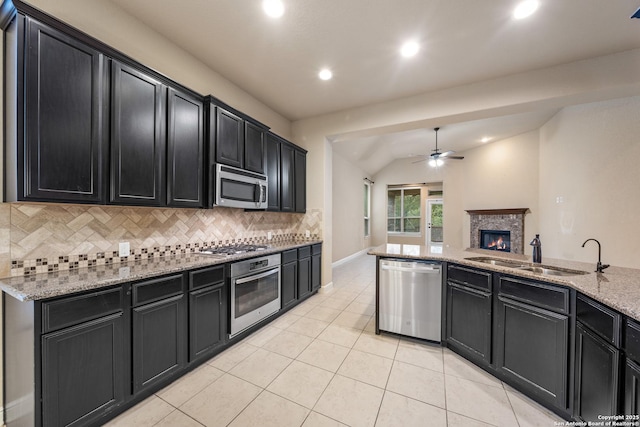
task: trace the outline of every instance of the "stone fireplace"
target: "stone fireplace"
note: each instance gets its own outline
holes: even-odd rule
[[[524,217],[529,208],[511,209],[473,210],[467,210],[470,216],[470,248],[477,248],[522,254],[524,251]]]

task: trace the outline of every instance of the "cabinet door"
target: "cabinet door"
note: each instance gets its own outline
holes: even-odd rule
[[[204,163],[203,116],[203,104],[201,100],[169,88],[168,97],[167,174],[168,183],[167,190],[167,202],[168,206],[185,207],[204,207],[203,174]]]
[[[302,299],[310,295],[312,290],[311,287],[311,257],[307,257],[298,260],[298,281],[297,285],[298,293],[298,299]]]
[[[145,74],[114,61],[112,68],[112,121],[111,144],[111,195],[110,199],[111,203],[157,206],[165,204],[166,193],[165,182],[165,159],[166,143],[164,114],[165,110],[166,89],[162,84]]]
[[[294,201],[295,194],[294,192],[295,188],[294,186],[295,182],[294,167],[294,151],[293,147],[287,144],[281,144],[281,171],[280,178],[281,182],[280,201],[280,207],[282,212],[293,212],[295,208]]]
[[[464,354],[471,360],[477,363],[487,365],[491,362],[491,333],[492,305],[491,294],[449,282],[447,288],[447,305],[446,332],[448,344]]]
[[[268,198],[268,205],[267,210],[272,211],[280,211],[280,176],[281,144],[278,138],[274,135],[268,133],[265,137],[265,142],[266,174],[268,178],[268,188],[267,192]]]
[[[568,316],[500,297],[498,297],[497,309],[496,367],[504,376],[509,378],[531,394],[562,410],[567,410],[568,356],[568,340],[569,320]]]
[[[312,291],[318,290],[321,286],[321,255],[317,254],[318,255],[312,255],[311,260],[311,287]]]
[[[24,150],[19,150],[19,165],[25,168],[18,176],[18,193],[18,199],[88,202],[104,202],[104,166],[106,161],[105,120],[105,88],[104,59],[100,53],[77,41],[27,17],[25,76],[25,99]]]
[[[295,161],[294,165],[295,173],[295,194],[294,198],[295,206],[295,212],[304,213],[306,212],[306,153],[301,151],[295,150]]]
[[[189,301],[189,320],[190,324],[189,333],[189,358],[190,362],[201,357],[208,355],[226,342],[227,318],[227,298],[224,284],[205,288],[190,292]]]
[[[42,394],[43,426],[86,425],[124,401],[124,384],[125,368],[123,320],[122,312],[42,336]]]
[[[249,122],[245,122],[245,137],[244,160],[244,168],[248,170],[262,174],[265,174],[265,152],[264,129]]]
[[[297,276],[298,268],[297,261],[288,263],[282,265],[281,272],[281,305],[282,309],[290,306],[296,303],[298,298],[297,295]]]
[[[244,157],[244,121],[239,117],[217,106],[216,111],[216,139],[215,143],[216,155],[216,162],[240,168],[244,167],[243,155]]]
[[[133,392],[136,393],[165,379],[180,371],[185,366],[187,342],[184,300],[184,294],[139,307],[133,308]]]
[[[624,414],[631,415],[638,415],[640,410],[640,366],[628,358],[626,362],[625,373],[624,402]]]
[[[575,373],[575,393],[574,416],[581,420],[598,422],[598,415],[615,415],[619,413],[618,404],[619,351],[589,330],[582,323],[576,323]]]

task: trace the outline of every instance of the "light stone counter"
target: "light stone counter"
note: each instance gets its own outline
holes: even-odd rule
[[[522,270],[483,263],[466,259],[470,257],[484,256],[522,261],[524,263],[531,263],[531,257],[523,255],[476,249],[463,250],[415,245],[387,244],[371,249],[368,254],[383,257],[395,257],[405,259],[415,259],[445,261],[496,272],[505,273],[520,277],[534,279],[570,287],[640,322],[640,270],[631,268],[613,267],[607,268],[603,274],[594,272],[597,259],[592,263],[543,258],[541,266],[550,266],[566,269],[586,271],[590,273],[584,275],[566,276],[548,276]]]
[[[115,264],[83,268],[28,276],[0,278],[0,289],[20,301],[28,301],[39,300],[81,292],[154,277],[172,273],[232,262],[244,259],[276,253],[295,248],[321,243],[323,241],[296,241],[270,244],[268,249],[257,252],[249,252],[241,254],[223,257],[203,255],[195,253],[190,253],[168,257],[160,257]]]

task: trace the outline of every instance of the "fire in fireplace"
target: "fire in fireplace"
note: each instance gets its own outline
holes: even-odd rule
[[[499,251],[510,252],[510,248],[511,244],[510,239],[510,231],[492,230],[480,230],[480,247],[483,249],[495,250]]]

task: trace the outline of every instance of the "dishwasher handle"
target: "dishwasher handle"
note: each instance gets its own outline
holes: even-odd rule
[[[417,273],[432,274],[439,274],[441,269],[439,265],[428,266],[412,267],[406,267],[394,266],[383,264],[381,266],[382,270],[392,271],[407,272]]]

